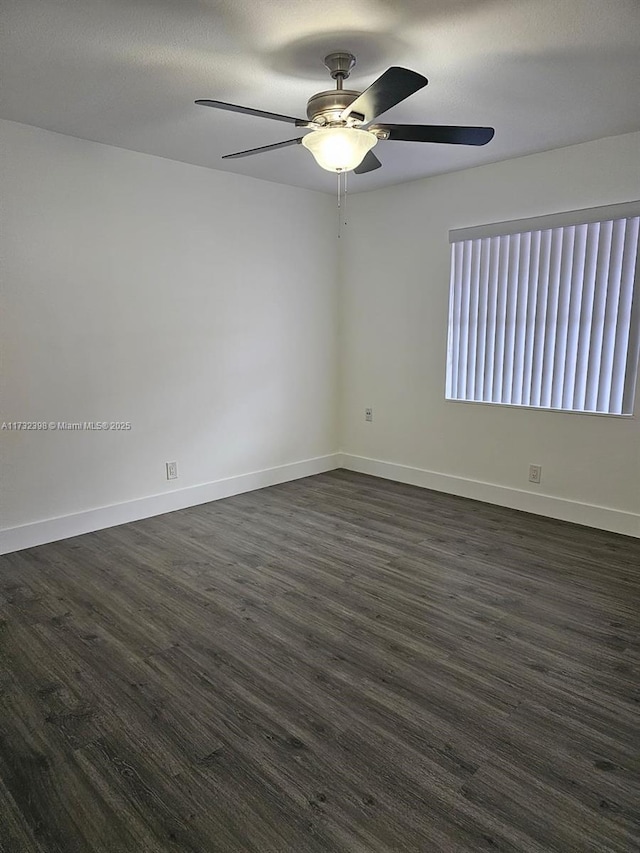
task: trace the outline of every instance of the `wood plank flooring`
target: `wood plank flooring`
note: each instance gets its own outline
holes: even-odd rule
[[[343,471],[337,471],[0,558],[0,852],[7,853],[426,853],[493,851],[532,853],[627,853],[640,850],[640,541]]]

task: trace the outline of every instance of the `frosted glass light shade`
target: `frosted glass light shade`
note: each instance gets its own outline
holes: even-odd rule
[[[366,154],[374,147],[378,140],[373,133],[355,128],[341,127],[321,128],[310,133],[303,137],[302,143],[312,154],[317,162],[323,169],[334,172],[350,171],[359,166]]]

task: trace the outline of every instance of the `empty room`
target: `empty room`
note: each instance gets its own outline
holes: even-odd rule
[[[635,0],[324,0],[184,0],[7,0],[0,16],[0,853],[630,853],[640,848],[640,8]]]

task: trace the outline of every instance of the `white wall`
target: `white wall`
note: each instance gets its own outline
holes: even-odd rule
[[[331,454],[337,450],[335,383],[337,287],[334,268],[335,221],[329,196],[147,156],[7,122],[0,122],[2,224],[0,315],[0,421],[131,421],[131,432],[0,432],[0,530]],[[165,477],[165,461],[178,460],[179,480],[168,483]],[[289,470],[283,478],[312,470],[314,465]]]
[[[342,448],[351,467],[538,512],[640,535],[640,420],[557,413],[449,402],[444,400],[449,264],[448,229],[630,200],[640,198],[640,134],[630,134],[459,172],[351,197],[349,223],[343,250],[343,287],[341,313],[342,369]],[[543,481],[539,487],[528,483],[528,463],[543,465]],[[374,407],[374,423],[364,423],[364,406]],[[398,145],[392,156],[403,156]]]
[[[334,198],[139,154],[0,121],[0,421],[131,421],[128,433],[0,431],[0,552],[336,466],[339,445],[349,467],[534,511],[640,535],[640,421],[447,403],[443,399],[449,266],[448,228],[640,198],[640,134],[608,139],[351,197],[348,226],[342,236],[342,270],[337,269]],[[337,327],[340,331],[341,442],[337,426]],[[528,463],[543,464],[542,486],[527,484]],[[177,459],[180,478],[167,483],[163,465]],[[364,423],[364,406],[374,406],[374,424]],[[339,272],[343,280],[340,305],[336,283]]]

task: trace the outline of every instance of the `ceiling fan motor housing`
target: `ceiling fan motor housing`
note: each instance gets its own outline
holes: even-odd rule
[[[309,99],[307,106],[307,115],[310,121],[318,121],[323,124],[327,124],[339,121],[341,113],[362,93],[357,91],[347,90],[330,90],[321,92],[314,95]],[[361,118],[353,113],[353,120]]]

